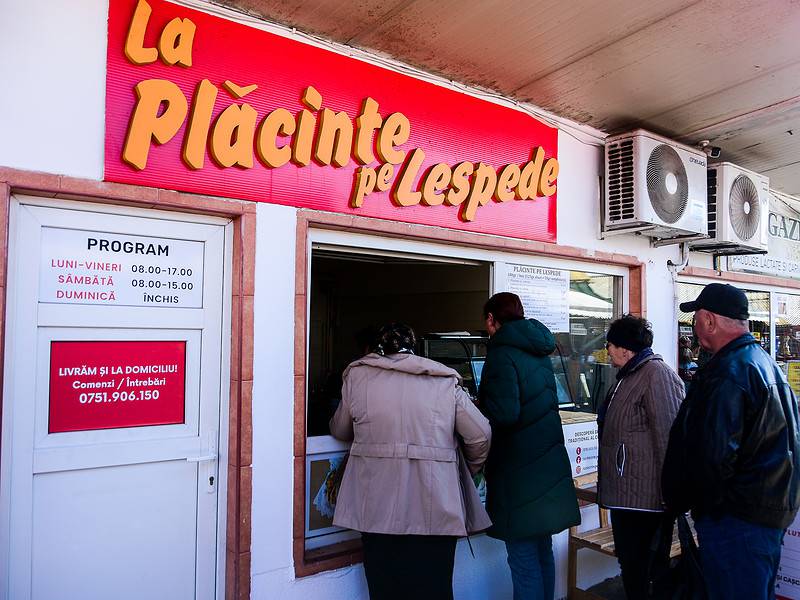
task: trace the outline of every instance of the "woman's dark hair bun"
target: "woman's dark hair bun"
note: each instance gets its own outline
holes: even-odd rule
[[[404,323],[392,322],[381,327],[378,331],[374,344],[373,351],[384,355],[395,354],[401,352],[413,352],[416,345],[416,337],[412,328]]]

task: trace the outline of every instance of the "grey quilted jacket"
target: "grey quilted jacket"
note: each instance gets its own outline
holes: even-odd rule
[[[605,507],[659,511],[663,510],[661,475],[670,429],[684,396],[684,385],[675,372],[657,355],[651,355],[620,380],[609,392],[606,412],[601,435],[599,454],[599,501]]]

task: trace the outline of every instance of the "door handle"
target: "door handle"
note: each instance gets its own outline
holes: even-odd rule
[[[188,462],[200,463],[201,462],[215,461],[219,457],[215,454],[210,455],[191,457],[187,457],[186,460]]]

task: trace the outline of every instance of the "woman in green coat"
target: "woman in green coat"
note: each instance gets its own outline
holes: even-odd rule
[[[555,379],[549,355],[555,348],[555,339],[546,326],[534,319],[525,319],[521,301],[516,294],[502,292],[490,297],[483,310],[490,339],[479,394],[481,410],[489,420],[492,428],[492,442],[486,467],[487,491],[487,509],[493,523],[487,534],[506,542],[515,600],[552,600],[554,596],[554,564],[551,536],[581,521],[558,409]]]

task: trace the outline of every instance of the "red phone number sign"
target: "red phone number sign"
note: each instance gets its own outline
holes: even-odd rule
[[[50,366],[49,433],[174,424],[184,423],[185,414],[185,341],[52,341],[51,345]]]

